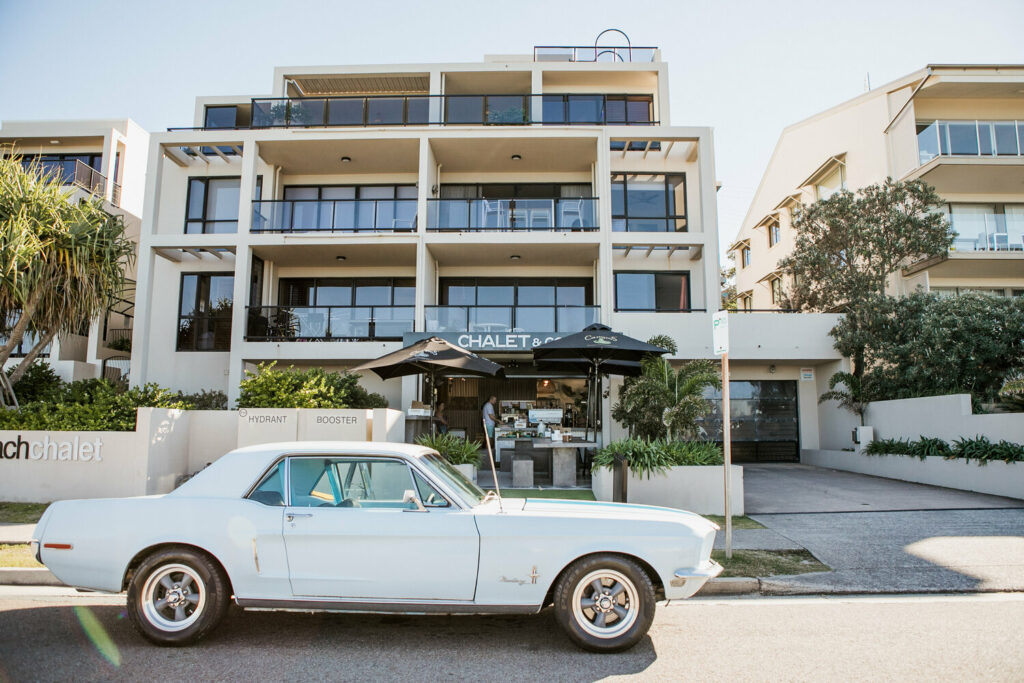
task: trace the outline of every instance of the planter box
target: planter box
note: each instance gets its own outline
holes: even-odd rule
[[[898,455],[866,455],[854,452],[825,450],[803,450],[800,462],[817,466],[918,483],[1016,498],[1024,498],[1024,463],[989,462],[985,464],[960,459],[952,460],[934,456],[921,460],[915,457]]]
[[[670,467],[665,473],[653,475],[649,478],[630,472],[627,489],[627,502],[683,509],[700,514],[724,515],[724,486],[722,466]],[[731,513],[737,516],[744,515],[743,466],[732,465],[730,473],[731,497]]]
[[[470,464],[460,464],[458,465],[454,465],[454,468],[463,474],[466,478],[475,483],[477,482],[477,473],[478,469],[477,466]]]
[[[613,501],[613,491],[614,473],[611,468],[602,467],[592,470],[592,488],[596,501],[609,502]]]

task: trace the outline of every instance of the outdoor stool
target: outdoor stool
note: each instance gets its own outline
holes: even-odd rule
[[[512,488],[533,488],[534,484],[534,463],[531,456],[517,454],[513,456],[512,469]]]

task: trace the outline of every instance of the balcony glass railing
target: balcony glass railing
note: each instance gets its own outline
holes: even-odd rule
[[[518,332],[543,333],[572,333],[580,331],[589,325],[599,322],[600,310],[599,306],[449,306],[426,306],[426,332],[441,332],[513,333]]]
[[[404,333],[414,331],[414,306],[263,306],[248,308],[247,341],[329,341],[400,340]]]
[[[1020,121],[1001,121],[938,120],[934,121],[918,121],[917,126],[917,134],[920,164],[924,164],[938,156],[1018,157],[1024,155],[1024,122]]]
[[[561,198],[557,199],[431,199],[428,203],[428,229],[439,231],[510,231],[514,230],[587,231],[597,230],[597,198]]]
[[[387,126],[446,125],[522,125],[541,122],[554,125],[651,125],[655,123],[653,113],[653,97],[647,95],[587,94],[483,94],[479,95],[423,95],[256,98],[252,100],[252,128]],[[540,119],[534,120],[533,111],[542,111]]]
[[[262,200],[253,202],[252,232],[409,232],[415,230],[416,222],[417,200],[413,199],[344,199],[340,200]]]
[[[534,46],[534,61],[539,62],[651,62],[655,59],[657,47],[606,46]]]
[[[1005,204],[951,204],[949,218],[955,234],[952,251],[1003,251],[1020,252],[1024,251],[1024,204],[1013,205]]]

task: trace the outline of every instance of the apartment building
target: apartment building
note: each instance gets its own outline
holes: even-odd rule
[[[505,365],[504,380],[452,377],[437,388],[453,426],[474,437],[480,430],[479,408],[491,393],[510,403],[559,407],[570,427],[585,418],[586,374],[540,372],[532,365],[531,347],[599,321],[638,339],[668,333],[680,346],[676,359],[712,358],[711,317],[720,300],[712,129],[670,123],[668,68],[657,48],[535,48],[531,54],[486,56],[480,63],[291,67],[275,68],[270,95],[199,97],[192,127],[152,134],[140,250],[137,312],[131,373],[133,383],[155,382],[187,391],[223,389],[233,404],[245,372],[264,362],[342,371],[426,336],[440,336]],[[818,443],[814,367],[840,362],[825,333],[832,323],[813,315],[804,320],[807,341],[770,341],[775,321],[757,315],[736,323],[734,369],[749,430],[745,438],[756,456],[758,435],[780,442],[786,458]],[[400,409],[427,397],[420,377],[383,381],[366,374],[362,383]],[[611,377],[602,388],[603,437],[621,435],[609,414],[622,378]]]
[[[26,166],[35,162],[42,173],[59,178],[73,201],[95,197],[101,198],[106,212],[123,217],[128,237],[137,243],[143,214],[149,134],[131,119],[108,120],[0,121],[0,155],[17,154]],[[134,315],[134,293],[135,269],[134,264],[126,274],[130,285],[106,314],[76,334],[57,337],[39,357],[51,365],[62,378],[69,381],[103,376],[115,381],[127,381]],[[28,331],[6,366],[17,364],[36,345],[37,337]]]
[[[931,65],[784,129],[736,239],[729,248],[736,261],[738,302],[741,310],[776,310],[785,284],[777,262],[792,251],[796,240],[791,224],[794,208],[827,197],[841,188],[853,190],[891,177],[899,180],[922,179],[936,188],[957,237],[947,255],[911,265],[892,279],[888,290],[897,295],[920,289],[953,295],[965,291],[983,291],[1006,296],[1024,296],[1024,65]]]

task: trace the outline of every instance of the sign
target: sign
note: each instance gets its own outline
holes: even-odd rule
[[[714,355],[720,355],[727,354],[729,351],[728,312],[723,310],[716,312],[713,316],[713,339]]]
[[[299,411],[298,440],[359,441],[372,440],[370,432],[371,426],[370,411],[363,409],[307,409]]]
[[[0,459],[9,460],[28,460],[90,462],[103,462],[101,452],[103,444],[101,437],[84,439],[78,435],[60,440],[51,439],[49,434],[44,435],[42,439],[25,440],[20,433],[15,438],[0,443]]]
[[[528,411],[528,419],[530,423],[536,423],[543,422],[551,424],[561,422],[563,418],[563,411],[560,409],[532,409]]]
[[[814,381],[815,377],[814,370],[813,368],[800,368],[800,381]]]
[[[454,333],[430,333],[418,332],[403,334],[403,345],[407,346],[420,340],[432,337],[438,337],[464,349],[476,352],[498,351],[513,352],[528,352],[542,344],[561,338],[561,333],[515,332],[476,332]]]

